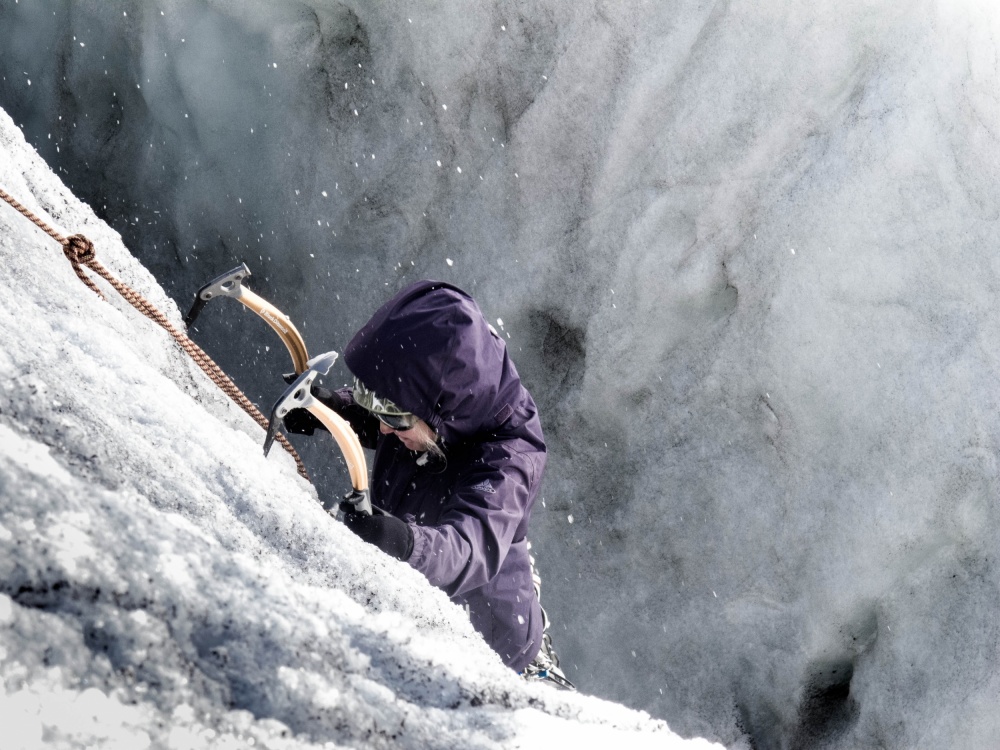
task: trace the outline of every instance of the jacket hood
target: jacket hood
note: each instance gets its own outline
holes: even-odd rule
[[[350,371],[372,390],[423,419],[448,442],[456,442],[481,432],[495,430],[512,418],[516,407],[521,412],[519,422],[536,416],[534,403],[523,388],[503,342],[490,327],[475,301],[461,289],[445,282],[419,281],[405,288],[384,304],[354,336],[344,351],[344,359]]]

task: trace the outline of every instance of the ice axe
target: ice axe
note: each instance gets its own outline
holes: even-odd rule
[[[264,445],[264,455],[268,454],[277,433],[278,426],[283,418],[294,409],[304,408],[320,421],[334,437],[347,463],[352,483],[353,491],[343,499],[354,507],[356,512],[372,515],[365,456],[357,436],[347,422],[335,412],[312,396],[311,387],[317,376],[327,374],[338,357],[337,352],[332,351],[317,356],[308,361],[304,370],[275,403],[271,411],[269,427]],[[323,505],[327,512],[336,513],[337,503],[323,500]]]
[[[210,300],[219,297],[232,297],[264,319],[283,341],[291,356],[296,374],[306,371],[309,356],[302,336],[284,313],[243,285],[243,280],[252,274],[244,262],[238,267],[214,279],[200,288],[195,295],[195,300],[184,321],[186,326],[190,327]]]

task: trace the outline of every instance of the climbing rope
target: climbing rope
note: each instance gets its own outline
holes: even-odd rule
[[[93,243],[81,234],[66,236],[60,234],[2,188],[0,188],[0,197],[60,244],[76,275],[83,283],[103,300],[107,299],[94,282],[83,270],[84,265],[103,278],[127,301],[140,312],[164,328],[220,389],[264,429],[268,429],[269,421],[209,356],[185,334],[177,330],[157,308],[145,298],[117,279],[97,261]],[[282,447],[293,457],[300,475],[308,480],[309,476],[300,457],[284,435],[278,433],[277,438]]]

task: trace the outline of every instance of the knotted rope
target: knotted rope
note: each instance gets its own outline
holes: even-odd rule
[[[78,278],[103,300],[107,299],[94,282],[83,270],[84,265],[103,278],[127,301],[140,312],[165,329],[216,385],[264,429],[268,430],[268,420],[206,353],[185,334],[177,330],[163,314],[149,301],[116,278],[97,260],[93,243],[81,234],[63,236],[0,187],[0,197],[26,218],[62,245],[65,254]],[[276,437],[284,449],[293,457],[300,475],[308,480],[309,476],[300,457],[284,435],[279,432]]]

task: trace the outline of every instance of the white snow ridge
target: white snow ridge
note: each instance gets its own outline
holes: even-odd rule
[[[104,302],[78,281],[57,244],[5,204],[0,205],[0,646],[0,723],[3,748],[329,748],[708,747],[706,740],[682,740],[649,716],[607,702],[524,683],[500,663],[458,609],[414,571],[367,546],[325,514],[283,450],[262,456],[263,432],[223,396],[162,330],[133,310],[109,288]],[[26,144],[6,113],[0,112],[0,186],[66,233],[83,233],[94,241],[100,261],[181,325],[177,309],[111,230],[75,199]]]

